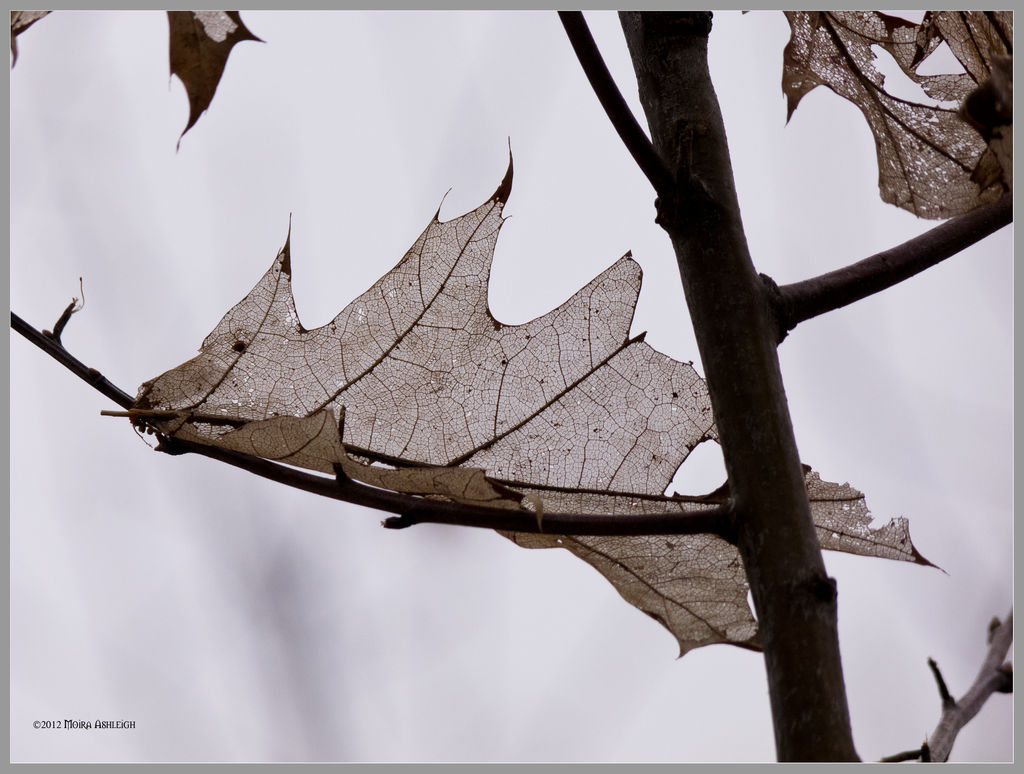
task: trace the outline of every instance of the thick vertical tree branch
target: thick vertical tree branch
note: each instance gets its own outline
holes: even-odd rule
[[[779,760],[856,760],[838,648],[835,583],[826,574],[812,519],[779,368],[776,327],[766,287],[754,269],[743,232],[722,119],[707,66],[707,40],[711,25],[710,12],[688,13],[622,13],[620,17],[639,82],[640,95],[655,148],[676,180],[675,194],[658,200],[658,220],[672,239],[711,397],[735,508],[738,543],[752,591],[764,650]]]

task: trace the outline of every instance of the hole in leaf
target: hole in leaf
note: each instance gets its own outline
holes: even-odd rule
[[[701,495],[714,491],[726,481],[724,462],[719,444],[713,441],[705,441],[697,446],[684,461],[677,471],[666,491],[668,495],[675,493],[686,495]]]
[[[965,72],[964,68],[944,40],[919,64],[916,71],[920,75],[960,74]]]
[[[893,56],[879,46],[875,45],[870,48],[876,57],[875,66],[884,75],[883,87],[886,92],[894,97],[933,107],[943,107],[952,109],[957,107],[957,103],[945,103],[928,96],[920,85],[909,78],[898,65]]]

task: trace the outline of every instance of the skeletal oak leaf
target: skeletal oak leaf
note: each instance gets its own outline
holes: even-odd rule
[[[738,550],[725,540],[711,534],[625,537],[592,537],[522,533],[509,533],[509,537],[520,546],[528,548],[564,548],[590,564],[609,580],[623,598],[668,629],[676,638],[682,655],[695,648],[716,643],[727,643],[750,649],[760,649],[757,626],[747,603],[747,581]]]
[[[219,436],[217,446],[301,467],[324,470],[326,462],[336,465],[346,477],[375,487],[411,494],[441,496],[454,501],[492,507],[519,508],[523,496],[488,480],[483,470],[461,466],[440,466],[428,465],[397,468],[376,465],[354,459],[343,446],[341,426],[331,409],[324,409],[305,417],[277,416],[264,420],[250,421]],[[201,443],[207,441],[201,433],[195,432],[193,423],[187,421],[177,430],[176,437]]]
[[[520,546],[532,548],[565,548],[598,569],[629,602],[665,626],[677,637],[681,655],[698,646],[721,642],[754,649],[759,647],[756,623],[748,607],[746,579],[738,549],[715,534],[620,537],[573,536],[519,533],[509,536]],[[822,481],[817,473],[805,466],[805,476],[813,519],[823,548],[855,554],[901,560],[932,566],[911,544],[907,519],[899,517],[878,528],[871,528],[872,519],[863,494],[849,485]],[[693,511],[714,506],[710,496],[684,503],[662,497],[636,502],[638,512]],[[555,503],[545,498],[545,507],[591,513],[606,510],[614,504],[602,502],[602,496],[579,493]]]
[[[875,11],[825,12],[786,11],[792,35],[785,49],[782,84],[791,117],[802,97],[822,84],[856,105],[866,118],[875,139],[879,171],[879,186],[882,199],[924,218],[948,218],[993,202],[1012,186],[1012,152],[1008,154],[1002,131],[995,143],[975,130],[957,111],[973,91],[987,84],[999,57],[1012,54],[1012,12],[927,12],[920,25]],[[890,54],[903,72],[939,106],[926,105],[894,96],[886,88],[873,46]],[[963,73],[928,75],[918,72],[923,62],[944,41],[963,67]]]
[[[12,62],[11,67],[13,68],[18,58],[17,37],[35,23],[52,12],[50,11],[23,11],[13,10],[10,12],[11,28],[11,44]]]
[[[718,440],[706,386],[691,364],[675,361],[628,334],[642,279],[638,265],[626,255],[557,308],[523,325],[506,325],[493,318],[486,304],[490,267],[513,172],[511,166],[491,200],[463,216],[441,223],[436,215],[401,261],[325,326],[309,331],[301,325],[294,305],[288,240],[270,269],[248,295],[225,315],[193,359],[141,386],[132,414],[163,434],[325,472],[338,471],[376,487],[459,502],[536,512],[539,524],[550,513],[688,513],[712,507],[723,498],[664,495],[679,466],[699,443]],[[737,549],[716,535],[620,537],[585,537],[502,533],[523,547],[564,547],[597,568],[627,600],[662,623],[676,636],[682,652],[717,641],[757,648],[757,627],[746,600],[747,584]],[[872,532],[862,495],[845,485],[826,484],[807,474],[816,522],[832,548],[925,563],[910,543],[905,521]]]
[[[245,40],[263,42],[248,30],[237,11],[167,11],[170,33],[170,74],[177,76],[185,86],[189,101],[190,111],[188,122],[179,139],[197,122],[200,116],[210,105],[224,71],[227,60],[234,45]]]

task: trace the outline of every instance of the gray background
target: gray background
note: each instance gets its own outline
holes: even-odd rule
[[[592,569],[562,551],[525,551],[489,532],[424,526],[394,534],[379,528],[380,514],[290,490],[205,459],[156,455],[122,421],[98,416],[110,403],[15,334],[11,335],[11,759],[17,761],[347,760],[352,761],[576,761],[771,760],[775,754],[761,657],[721,645],[677,659],[673,637],[618,596]],[[86,305],[63,336],[68,349],[127,390],[191,357],[218,320],[261,277],[285,239],[291,213],[295,297],[305,327],[321,326],[397,261],[425,226],[446,193],[440,217],[453,218],[486,200],[504,173],[510,136],[517,173],[492,271],[491,311],[506,324],[526,321],[557,305],[629,249],[646,274],[632,331],[676,359],[698,360],[670,245],[654,222],[653,193],[604,118],[553,13],[245,13],[249,28],[268,43],[236,46],[213,105],[174,152],[188,107],[180,82],[168,80],[164,14],[58,12],[25,33],[11,81],[11,308],[39,328],[50,327],[84,278]],[[839,582],[841,640],[857,750],[867,760],[919,745],[938,721],[939,701],[925,658],[936,657],[954,694],[966,691],[984,655],[986,623],[1012,606],[1011,395],[1012,233],[1007,229],[896,289],[799,327],[779,352],[801,456],[828,480],[852,482],[879,520],[906,514],[918,549],[946,571],[828,553],[826,563]],[[748,239],[757,269],[784,283],[829,270],[887,248],[935,225],[879,202],[873,144],[859,112],[822,88],[810,94],[786,127],[780,60],[789,29],[780,13],[717,13],[711,46],[711,70],[722,103]],[[1009,760],[1012,755],[1011,698],[996,695],[955,744],[954,760]],[[595,12],[587,17],[610,68],[639,116],[635,82],[615,15]],[[703,492],[722,483],[722,465],[705,445],[676,477],[679,492]],[[134,731],[41,731],[34,719],[134,719]]]

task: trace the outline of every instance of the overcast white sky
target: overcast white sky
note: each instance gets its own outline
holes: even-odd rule
[[[99,417],[112,404],[12,332],[11,343],[11,759],[17,761],[538,761],[773,760],[774,747],[761,657],[726,645],[703,648],[678,661],[672,635],[628,604],[593,570],[563,551],[525,551],[491,532],[435,526],[384,532],[380,514],[284,488],[206,459],[154,454],[122,420]],[[676,359],[698,360],[668,239],[654,223],[653,192],[618,140],[591,92],[554,13],[245,13],[248,28],[267,42],[236,46],[212,107],[174,151],[189,110],[181,83],[168,81],[165,14],[58,12],[25,33],[11,81],[11,307],[39,329],[51,327],[84,278],[86,304],[63,335],[68,350],[128,391],[192,356],[226,310],[246,294],[275,258],[292,219],[293,278],[299,315],[308,329],[327,321],[403,256],[445,197],[440,217],[452,218],[484,202],[502,178],[511,137],[516,177],[492,271],[491,310],[504,323],[520,323],[551,309],[630,249],[646,274],[632,331]],[[984,657],[986,624],[1012,606],[1012,233],[1008,229],[894,290],[799,327],[779,349],[801,457],[827,478],[863,489],[877,518],[907,515],[918,550],[946,571],[828,553],[826,560],[839,585],[841,641],[856,744],[866,760],[917,746],[935,726],[941,705],[925,659],[935,657],[955,695],[965,692]],[[711,69],[723,108],[749,243],[757,268],[785,284],[886,249],[933,226],[879,201],[871,135],[857,111],[821,88],[806,98],[787,128],[779,77],[788,27],[780,13],[715,14]],[[953,760],[1010,760],[1012,697],[996,695],[957,741]],[[635,81],[615,15],[595,12],[587,17],[614,76],[639,115]],[[35,731],[33,720],[134,719],[133,731]],[[721,483],[721,462],[695,459],[676,478],[681,492],[704,491]]]

